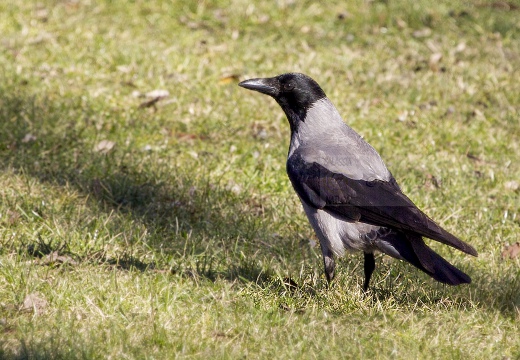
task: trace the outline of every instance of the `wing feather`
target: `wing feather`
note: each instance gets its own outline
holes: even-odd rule
[[[300,152],[296,151],[289,158],[287,164],[287,171],[294,188],[302,200],[313,206],[345,219],[345,221],[355,221],[407,231],[433,239],[472,255],[477,256],[477,252],[474,248],[443,229],[419,209],[415,205],[407,196],[403,194],[393,177],[388,181],[378,179],[369,181],[349,178],[348,176],[329,170],[324,166],[315,162],[307,162]]]

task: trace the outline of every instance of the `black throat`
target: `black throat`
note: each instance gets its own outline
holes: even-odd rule
[[[285,113],[289,122],[292,132],[297,131],[300,123],[305,122],[308,110],[319,100],[325,98],[326,95],[319,85],[311,78],[303,74],[295,73],[290,73],[281,75],[277,77],[280,85],[280,91],[275,99]]]

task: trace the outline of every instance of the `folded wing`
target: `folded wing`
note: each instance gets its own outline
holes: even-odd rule
[[[402,193],[394,178],[390,177],[390,181],[353,179],[348,177],[348,168],[342,173],[338,173],[336,168],[332,171],[325,165],[306,160],[302,152],[296,151],[287,161],[287,171],[294,188],[298,194],[306,203],[340,217],[346,221],[357,222],[355,221],[411,232],[418,235],[427,237],[453,247],[471,255],[478,256],[474,248],[443,229],[414,205],[412,201]]]

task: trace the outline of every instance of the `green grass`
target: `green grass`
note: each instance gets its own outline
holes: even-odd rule
[[[520,181],[520,2],[340,1],[334,3],[222,1],[180,2],[152,1],[3,1],[0,9],[0,359],[318,358],[513,359],[520,358],[520,259],[501,260],[502,248],[520,239],[520,193],[510,182]],[[339,261],[337,278],[329,288],[324,278],[319,247],[311,246],[315,238],[284,171],[290,130],[283,113],[273,100],[237,87],[237,79],[274,75],[297,70],[316,78],[350,125],[378,150],[407,194],[430,216],[479,250],[477,259],[432,243],[433,248],[474,278],[471,286],[445,287],[406,264],[379,256],[370,294],[362,295],[362,255],[350,255]],[[135,96],[157,89],[169,90],[170,96],[147,108],[138,107],[147,99]],[[43,302],[32,308],[22,305],[31,293]],[[103,139],[116,144],[107,152],[95,150]],[[61,261],[50,261],[50,254],[61,255]],[[431,56],[442,53],[439,63]]]

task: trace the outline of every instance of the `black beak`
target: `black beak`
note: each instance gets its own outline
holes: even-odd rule
[[[274,97],[278,96],[279,92],[279,82],[277,78],[257,78],[255,79],[251,79],[240,82],[238,85],[247,89],[253,90]]]

